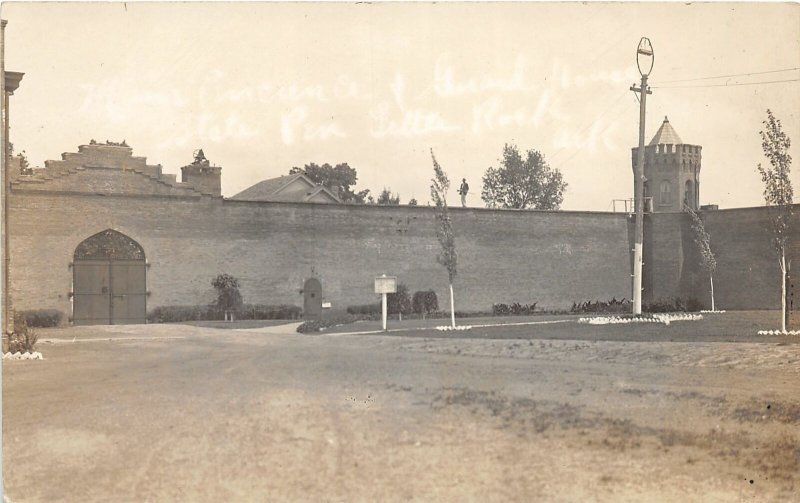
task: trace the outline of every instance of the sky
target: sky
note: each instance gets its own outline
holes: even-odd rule
[[[411,196],[426,204],[432,175],[431,148],[453,183],[451,199],[462,177],[470,183],[469,206],[480,206],[481,177],[488,167],[497,167],[505,143],[542,152],[551,167],[559,169],[568,185],[562,209],[610,211],[612,200],[632,197],[631,149],[638,143],[639,104],[629,86],[639,80],[635,51],[641,36],[650,37],[655,54],[647,105],[646,138],[650,140],[666,116],[685,143],[703,146],[700,204],[718,203],[723,208],[763,205],[762,184],[755,167],[763,158],[759,129],[769,107],[794,141],[794,158],[800,138],[800,14],[798,4],[758,3],[410,3],[4,3],[1,8],[6,27],[6,69],[26,73],[11,101],[11,141],[37,167],[92,140],[124,141],[152,164],[162,164],[166,173],[178,173],[199,147],[222,171],[222,195],[231,196],[261,180],[285,174],[296,165],[346,162],[358,171],[357,189],[398,191],[404,204]],[[800,181],[796,165],[793,182]]]

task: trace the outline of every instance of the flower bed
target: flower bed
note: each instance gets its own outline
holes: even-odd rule
[[[791,330],[787,331],[775,330],[761,330],[757,331],[758,335],[800,335],[800,330]]]
[[[603,316],[579,318],[578,322],[581,323],[596,325],[619,324],[642,323],[659,323],[668,325],[673,321],[692,321],[699,320],[703,318],[701,314],[664,314],[658,313],[648,317],[644,316],[638,317]]]
[[[34,353],[27,352],[23,353],[19,352],[12,353],[8,352],[3,354],[2,359],[5,360],[43,360],[44,358],[40,352],[32,352]]]
[[[468,330],[472,329],[472,326],[467,325],[463,325],[452,327],[454,326],[449,325],[445,325],[443,326],[438,326],[434,328],[439,331],[461,331]]]

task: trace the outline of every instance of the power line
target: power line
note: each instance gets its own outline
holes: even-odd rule
[[[585,150],[585,144],[581,145],[577,145],[575,150],[572,154],[562,161],[554,164],[555,167],[563,167],[573,158],[579,153]],[[624,113],[630,110],[630,108],[623,107],[619,112],[611,118],[605,126],[598,133],[598,135],[603,133]]]
[[[794,67],[796,68],[791,68],[765,71],[735,74],[715,76],[711,77],[703,77],[687,79],[681,79],[665,81],[662,81],[661,84],[673,83],[698,81],[703,80],[711,80],[719,78],[736,77],[743,76],[760,75],[785,72],[791,71],[800,70],[800,67]]]
[[[722,87],[749,86],[747,85],[761,85],[781,83],[794,82],[800,81],[799,77],[794,79],[779,80],[771,81],[753,82],[745,83],[719,84],[697,85],[675,86],[651,86],[652,89],[667,89],[690,88],[699,88]]]
[[[581,129],[577,134],[578,137],[587,131],[596,124],[622,100],[626,96],[628,91],[627,90],[621,94],[601,113],[591,122]],[[549,158],[551,162],[571,146],[565,145]]]

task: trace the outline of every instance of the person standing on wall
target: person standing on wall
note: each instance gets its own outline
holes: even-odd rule
[[[469,190],[469,186],[467,183],[465,178],[462,178],[462,183],[459,188],[458,193],[460,194],[461,198],[462,207],[466,207],[466,194],[467,196]]]

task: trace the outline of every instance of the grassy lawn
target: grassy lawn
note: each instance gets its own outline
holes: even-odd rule
[[[773,342],[800,343],[800,336],[758,335],[758,330],[767,330],[779,327],[780,313],[776,311],[731,311],[720,314],[704,314],[702,320],[673,322],[669,325],[657,324],[591,325],[578,323],[578,318],[604,315],[557,315],[463,318],[456,320],[457,325],[468,325],[475,328],[463,331],[437,331],[435,327],[450,324],[449,319],[410,320],[390,320],[387,325],[387,335],[410,337],[531,339],[607,340],[624,341]],[[361,321],[329,328],[320,333],[337,334],[359,332],[377,332],[381,330],[381,321]]]
[[[238,320],[233,322],[219,321],[190,321],[174,323],[173,324],[185,325],[206,328],[222,329],[226,330],[237,329],[246,329],[270,327],[302,322],[302,320]]]

